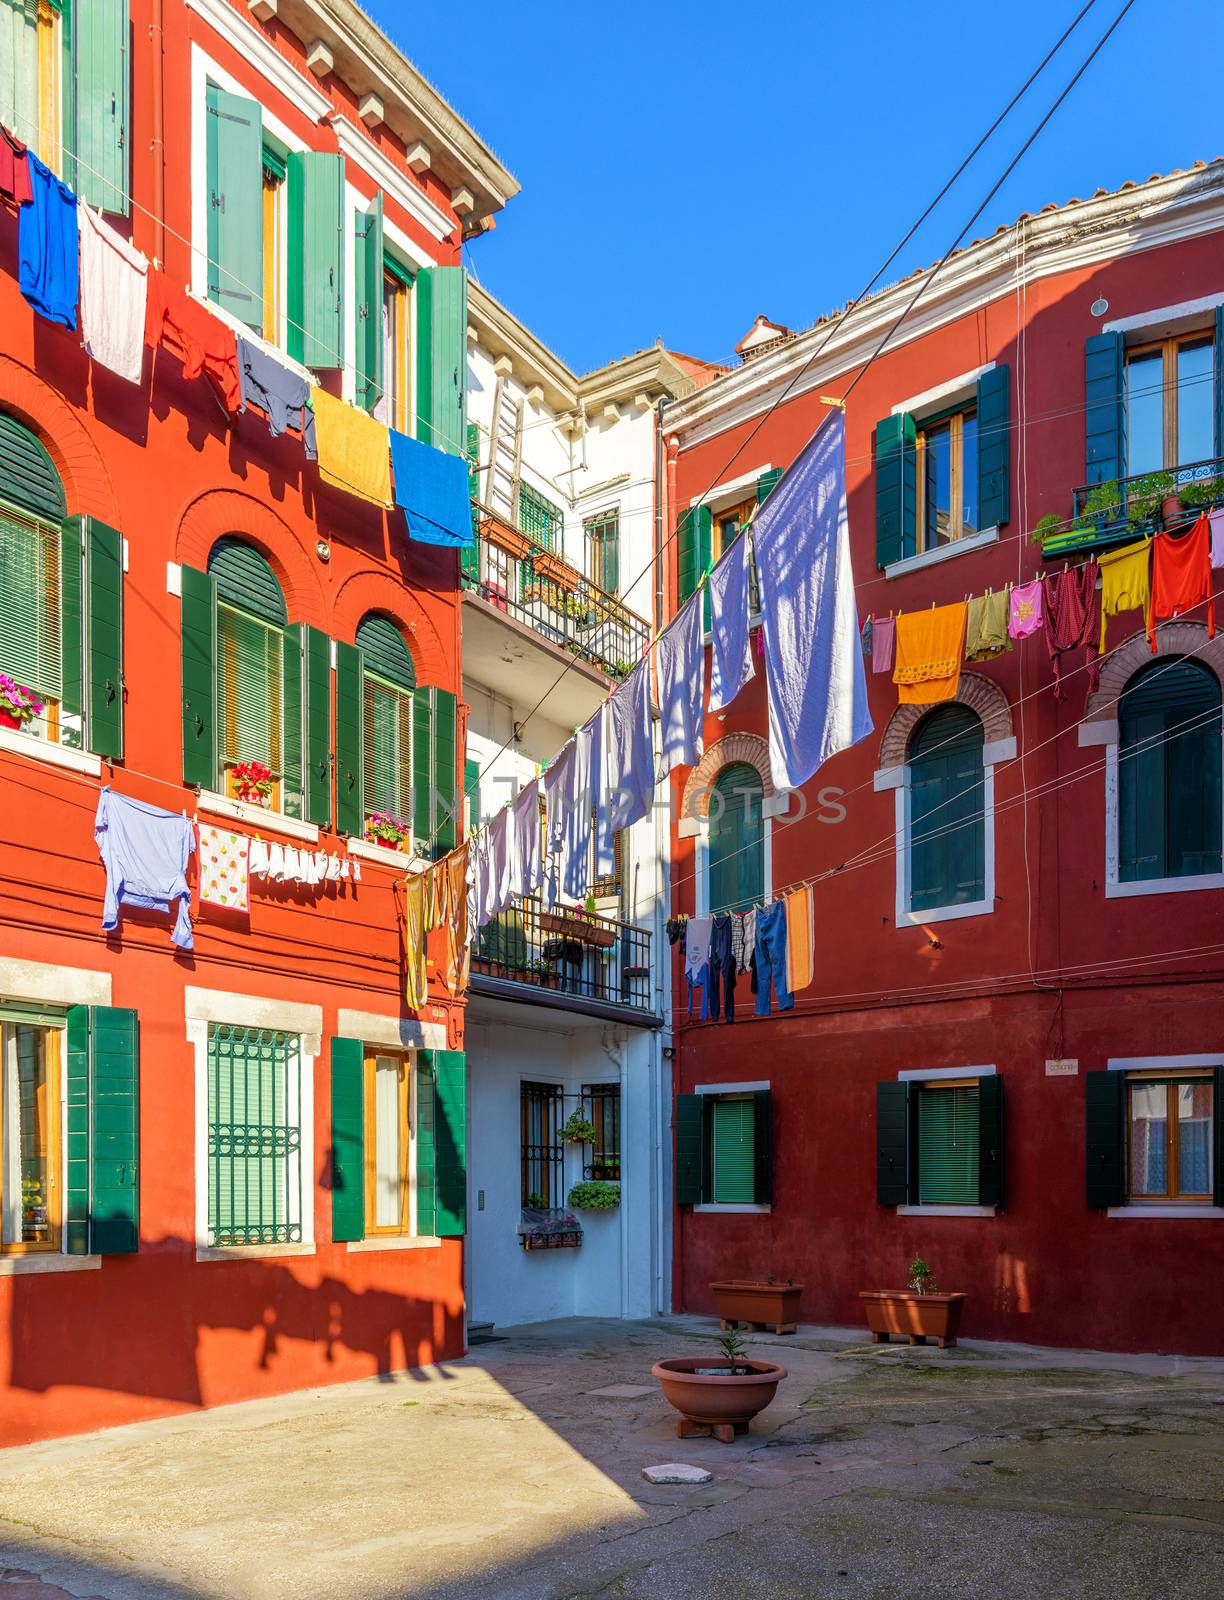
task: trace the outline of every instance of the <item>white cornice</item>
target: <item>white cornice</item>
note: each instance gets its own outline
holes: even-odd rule
[[[223,0],[185,0],[188,9],[196,12],[222,37],[255,66],[287,99],[313,122],[319,122],[332,108],[330,100],[306,77],[295,69],[275,48],[265,34]]]
[[[333,127],[341,151],[368,174],[384,192],[438,240],[446,239],[455,231],[456,223],[439,208],[366,137],[347,121],[338,118]]]

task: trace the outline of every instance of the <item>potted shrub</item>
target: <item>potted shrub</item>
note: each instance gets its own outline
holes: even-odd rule
[[[45,702],[33,692],[7,675],[0,674],[0,726],[19,730],[44,711]]]
[[[723,1357],[693,1356],[662,1359],[654,1364],[651,1372],[659,1381],[665,1398],[681,1414],[676,1426],[678,1438],[713,1436],[723,1442],[731,1442],[736,1435],[746,1431],[753,1417],[772,1402],[779,1382],[788,1375],[786,1368],[774,1362],[751,1360],[745,1356],[742,1337],[733,1330],[718,1340]]]
[[[411,824],[389,813],[373,812],[367,817],[365,827],[365,837],[367,841],[397,851],[407,850],[411,836]]]
[[[933,1270],[921,1257],[916,1257],[909,1267],[908,1286],[904,1291],[860,1291],[873,1343],[888,1342],[893,1335],[912,1344],[934,1339],[941,1349],[955,1345],[965,1298],[964,1292],[945,1293],[938,1290]]]
[[[718,1313],[724,1329],[742,1324],[759,1329],[770,1328],[778,1335],[796,1332],[802,1288],[791,1276],[779,1281],[771,1272],[764,1280],[722,1280],[710,1284]]]
[[[1179,491],[1180,506],[1189,511],[1210,510],[1224,502],[1224,478],[1215,477],[1203,479],[1192,480],[1182,485]]]
[[[593,1142],[597,1131],[593,1123],[580,1112],[575,1110],[559,1130],[561,1139],[569,1144],[584,1144]]]
[[[1057,514],[1051,513],[1043,516],[1034,526],[1031,537],[1033,543],[1039,546],[1063,529],[1063,520]]]
[[[267,808],[270,804],[273,787],[272,774],[268,767],[254,759],[238,763],[231,768],[231,773],[235,796],[242,801]]]
[[[568,1205],[574,1208],[595,1211],[609,1211],[617,1209],[620,1203],[620,1182],[600,1180],[587,1180],[574,1185],[568,1194]]]
[[[1174,477],[1171,472],[1161,471],[1142,475],[1130,484],[1127,496],[1127,512],[1131,526],[1137,530],[1144,529],[1159,517],[1166,524],[1177,521],[1181,510]]]

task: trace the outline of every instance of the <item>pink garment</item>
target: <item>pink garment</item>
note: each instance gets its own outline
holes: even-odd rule
[[[1037,579],[1029,583],[1013,587],[1010,598],[1008,633],[1012,639],[1026,638],[1043,627],[1043,606],[1041,580]]]
[[[1224,567],[1224,507],[1212,511],[1209,516],[1211,546],[1210,562],[1212,567]]]
[[[895,617],[874,619],[872,638],[872,674],[892,673],[894,664],[896,625]]]
[[[251,843],[249,836],[221,829],[210,824],[199,823],[200,901],[243,912],[249,910],[249,854]]]

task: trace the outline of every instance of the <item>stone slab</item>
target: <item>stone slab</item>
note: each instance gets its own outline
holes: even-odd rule
[[[702,1468],[684,1463],[667,1463],[659,1465],[643,1468],[642,1475],[648,1482],[658,1485],[696,1485],[711,1482],[714,1476],[711,1472]]]

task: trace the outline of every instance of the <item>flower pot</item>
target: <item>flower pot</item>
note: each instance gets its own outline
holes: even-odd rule
[[[743,1280],[727,1280],[712,1283],[710,1287],[714,1295],[717,1312],[724,1328],[742,1323],[758,1329],[771,1328],[777,1334],[794,1333],[797,1326],[802,1285]]]
[[[1174,493],[1164,497],[1161,510],[1162,522],[1166,529],[1175,526],[1186,519],[1178,493]]]
[[[20,730],[23,725],[23,719],[7,709],[0,708],[0,727]]]
[[[934,1339],[941,1349],[955,1345],[965,1298],[964,1293],[920,1293],[907,1291],[860,1291],[873,1343],[888,1342],[893,1335],[914,1344]]]
[[[712,1436],[727,1443],[737,1434],[746,1431],[753,1417],[772,1403],[779,1382],[787,1376],[787,1368],[773,1362],[746,1360],[737,1363],[737,1368],[748,1369],[732,1374],[722,1355],[670,1358],[655,1362],[651,1372],[660,1382],[664,1397],[681,1415],[676,1428],[680,1438]]]
[[[513,557],[521,559],[531,553],[532,547],[530,539],[520,532],[498,518],[486,517],[480,522],[480,532],[486,541]]]

